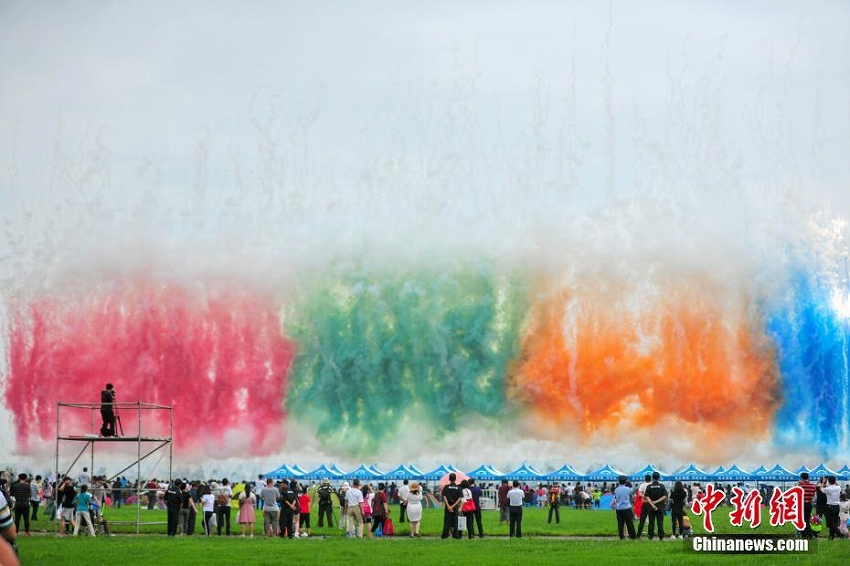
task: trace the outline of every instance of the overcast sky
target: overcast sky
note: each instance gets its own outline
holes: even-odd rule
[[[404,256],[412,246],[461,240],[501,258],[505,251],[568,259],[570,243],[595,252],[634,250],[635,266],[645,257],[672,257],[671,268],[689,257],[706,269],[715,257],[734,263],[763,232],[766,250],[788,235],[810,229],[782,211],[790,202],[806,213],[850,217],[850,3],[843,0],[731,1],[370,1],[5,1],[0,2],[0,275],[3,292],[62,289],[75,270],[90,273],[89,283],[138,268],[189,276],[216,266],[230,276],[246,273],[256,281],[291,281],[291,264],[340,257],[390,240]],[[643,199],[666,203],[650,214],[627,203]]]

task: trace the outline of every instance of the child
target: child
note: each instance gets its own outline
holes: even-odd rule
[[[683,526],[680,533],[682,538],[687,539],[692,538],[694,533],[692,529],[690,521],[689,516],[685,513],[683,517]]]
[[[850,520],[850,500],[844,492],[840,493],[839,508],[839,524],[838,526],[839,530],[844,537],[850,537],[850,532],[848,532],[848,520]]]
[[[301,533],[301,537],[308,537],[310,533],[310,515],[311,499],[305,488],[298,499],[298,502],[300,510],[299,519],[299,526]]]

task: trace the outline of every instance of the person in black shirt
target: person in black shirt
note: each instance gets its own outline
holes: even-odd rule
[[[10,495],[15,498],[14,513],[14,521],[17,533],[20,533],[20,519],[24,518],[25,536],[30,536],[30,498],[31,492],[27,474],[23,473],[18,475],[18,480],[11,485],[9,492]]]
[[[291,539],[294,538],[294,516],[297,505],[297,481],[292,480],[291,483],[283,482],[280,489],[281,499],[281,509],[279,522],[280,530],[280,535],[282,538],[287,537]]]
[[[76,496],[76,492],[71,478],[65,477],[57,492],[57,497],[61,504],[62,511],[60,523],[59,537],[67,534],[66,525],[69,529],[75,527],[75,505],[74,500]]]
[[[101,429],[101,436],[115,436],[116,417],[113,408],[113,404],[115,401],[115,392],[112,383],[107,383],[104,390],[101,391],[101,406],[100,410],[103,422]]]
[[[684,530],[684,508],[687,498],[687,493],[682,482],[678,480],[670,494],[671,528],[673,538],[683,538]]]
[[[172,480],[169,485],[165,493],[165,497],[167,512],[167,532],[168,536],[177,536],[180,510],[182,503],[182,486],[179,480]]]
[[[444,510],[444,524],[441,538],[446,539],[451,535],[456,539],[460,539],[461,535],[457,528],[457,521],[459,508],[461,504],[461,489],[456,483],[456,473],[449,473],[449,483],[443,487],[441,494],[443,498]]]
[[[667,489],[659,482],[660,474],[654,471],[652,477],[653,481],[646,489],[644,496],[645,499],[643,504],[650,506],[648,530],[649,540],[653,538],[656,522],[657,524],[659,541],[664,539],[664,531],[663,522],[665,514],[665,503],[668,497]]]
[[[333,527],[333,505],[331,495],[333,492],[328,479],[323,479],[321,485],[317,490],[318,502],[318,527],[324,527],[324,518],[327,517],[328,527]]]

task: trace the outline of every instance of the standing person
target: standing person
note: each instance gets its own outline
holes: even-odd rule
[[[501,483],[498,489],[497,496],[500,513],[500,523],[503,523],[508,520],[509,503],[508,505],[507,495],[510,490],[510,487],[507,480],[501,480]]]
[[[684,508],[687,498],[687,493],[681,481],[676,481],[673,489],[670,493],[670,506],[671,526],[672,538],[683,538],[684,524]]]
[[[406,513],[408,504],[408,497],[410,492],[409,481],[408,479],[404,479],[402,485],[398,491],[398,495],[400,508],[399,515],[399,522],[400,524],[405,522]]]
[[[38,521],[38,511],[41,501],[42,496],[41,485],[42,476],[38,475],[30,481],[30,503],[32,512],[31,517],[32,521]]]
[[[848,498],[846,493],[842,492],[839,497],[839,520],[838,527],[843,537],[850,537],[850,531],[848,531],[848,521],[850,521],[850,498]]]
[[[410,537],[420,537],[420,527],[422,515],[422,500],[423,496],[418,483],[414,480],[410,486],[407,498],[408,502],[406,512],[410,527]]]
[[[476,484],[475,480],[471,478],[469,481],[470,485],[470,489],[475,506],[473,513],[474,518],[477,525],[478,535],[479,539],[484,537],[482,525],[482,518],[480,502],[482,491],[480,487]],[[471,524],[467,524],[471,534],[473,529]]]
[[[275,537],[279,535],[279,525],[280,509],[278,503],[279,490],[274,487],[273,478],[267,478],[265,486],[260,493],[260,497],[263,501],[262,505],[264,522],[264,532],[267,537]]]
[[[169,537],[176,536],[178,532],[179,517],[183,499],[182,494],[182,486],[179,479],[170,481],[166,490],[164,498],[165,498],[167,514],[167,534]]]
[[[211,519],[215,512],[215,498],[209,485],[204,484],[201,488],[201,504],[203,512],[203,523],[206,536],[211,536],[212,532],[212,527],[210,523]]]
[[[660,541],[664,539],[664,529],[663,525],[665,513],[665,503],[668,498],[667,489],[660,482],[660,476],[659,472],[653,472],[651,482],[644,493],[645,500],[644,504],[650,507],[648,532],[650,541],[653,537],[656,524],[657,524],[658,535]]]
[[[444,523],[441,538],[445,539],[451,536],[456,539],[462,538],[457,528],[457,521],[458,513],[462,500],[460,487],[456,483],[456,473],[449,473],[449,483],[444,486],[441,493],[443,499],[444,513]]]
[[[363,538],[363,518],[361,505],[364,501],[363,493],[360,489],[360,481],[357,479],[353,479],[353,486],[345,490],[346,513],[347,531],[348,538]],[[344,482],[343,488],[346,487]]]
[[[57,496],[61,503],[61,511],[60,528],[58,536],[65,536],[67,527],[76,527],[75,516],[75,503],[76,491],[74,487],[73,482],[67,475],[63,480],[61,486],[57,491]]]
[[[636,510],[639,518],[639,523],[636,537],[641,538],[645,523],[652,509],[650,505],[646,504],[645,491],[652,481],[652,477],[649,473],[644,476],[644,482],[638,485],[636,501],[638,502]]]
[[[318,527],[323,527],[325,516],[327,519],[327,527],[333,527],[333,506],[332,497],[333,489],[331,488],[329,480],[325,478],[316,492],[318,500]]]
[[[11,566],[17,566],[19,563],[17,556],[17,549],[16,545],[17,533],[14,522],[7,495],[4,490],[0,487],[0,537],[3,537],[0,541],[0,564]]]
[[[215,510],[217,517],[217,534],[221,535],[224,526],[226,536],[230,536],[231,524],[231,505],[232,489],[227,478],[223,478],[222,482],[217,491],[216,496],[216,501]]]
[[[552,483],[550,486],[547,493],[549,506],[548,523],[551,524],[553,516],[555,516],[556,524],[560,524],[560,509],[561,491],[557,484]]]
[[[509,537],[522,538],[522,518],[524,493],[520,486],[519,481],[514,480],[512,489],[508,492],[507,496],[509,507]]]
[[[88,491],[88,486],[82,485],[79,492],[75,497],[73,502],[76,508],[77,521],[72,535],[77,536],[81,524],[85,522],[90,535],[94,538],[95,534],[92,518],[90,512],[91,502],[92,498]]]
[[[109,437],[116,436],[116,418],[113,405],[115,402],[116,396],[113,384],[107,383],[104,390],[101,391],[101,404],[100,411],[103,423],[99,434],[104,437]]]
[[[614,498],[612,502],[617,517],[618,535],[621,540],[625,539],[624,526],[630,539],[635,539],[636,537],[634,526],[634,516],[632,511],[633,499],[632,489],[626,485],[627,481],[626,476],[622,475],[618,479],[618,486],[614,491]]]
[[[294,480],[290,483],[283,480],[280,490],[281,505],[280,522],[280,537],[286,537],[293,539],[295,534],[294,525],[294,518],[297,505],[297,496],[294,490],[297,488],[297,484]]]
[[[30,517],[31,509],[30,500],[31,494],[30,485],[27,473],[22,473],[18,475],[18,480],[12,484],[9,490],[9,494],[14,498],[14,520],[16,531],[20,534],[20,518],[24,519],[25,536],[30,536]]]
[[[822,489],[825,495],[826,502],[825,507],[825,513],[826,523],[829,533],[829,539],[842,538],[843,536],[838,527],[840,507],[839,508],[841,490],[836,480],[836,476],[827,476],[827,484]]]
[[[371,501],[372,517],[372,523],[371,534],[374,535],[379,528],[383,530],[383,525],[385,521],[389,516],[389,509],[388,498],[386,492],[386,485],[383,483],[379,483],[377,493],[376,491]]]
[[[347,501],[346,496],[347,492],[350,487],[349,482],[344,481],[338,490],[337,495],[340,508],[339,528],[347,533],[348,529],[347,508]]]
[[[465,520],[467,533],[469,539],[473,539],[473,525],[472,525],[474,517],[475,503],[472,497],[469,480],[463,479],[460,484],[462,496],[461,511]]]
[[[193,522],[194,518],[197,514],[195,507],[195,503],[188,482],[182,482],[180,496],[181,500],[178,521],[178,534],[184,536],[192,534],[192,530],[190,530],[190,517]]]
[[[826,494],[823,490],[827,483],[826,477],[821,477],[816,486],[817,488],[814,503],[815,512],[825,523],[825,517],[827,508],[826,499]]]
[[[306,488],[304,488],[298,498],[299,516],[298,514],[299,530],[302,537],[307,537],[310,535],[311,525],[311,498]]]
[[[240,526],[241,530],[241,537],[245,537],[246,525],[250,525],[250,537],[254,538],[254,530],[256,518],[255,509],[256,498],[253,492],[252,484],[246,483],[244,491],[239,494],[239,508],[237,516],[237,522]]]
[[[88,467],[83,467],[82,472],[78,476],[77,483],[80,487],[84,485],[88,487],[91,482],[91,477],[88,471]]]
[[[810,522],[813,508],[813,504],[816,497],[817,487],[813,482],[809,481],[809,474],[806,472],[802,472],[798,484],[803,490],[803,507],[805,526],[803,530],[799,532],[803,538],[809,539],[814,538],[814,534],[811,529]]]
[[[56,509],[56,501],[54,495],[54,487],[52,483],[49,479],[45,479],[42,484],[42,496],[45,502],[45,509],[44,513],[49,520],[54,520]]]

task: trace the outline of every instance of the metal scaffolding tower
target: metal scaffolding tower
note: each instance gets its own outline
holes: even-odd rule
[[[107,478],[110,483],[132,468],[136,467],[136,476],[135,487],[129,490],[136,494],[136,533],[140,534],[140,525],[165,524],[161,521],[141,521],[141,513],[140,494],[148,489],[142,484],[141,465],[142,461],[159,452],[167,450],[168,456],[168,478],[171,482],[173,457],[173,406],[151,404],[138,402],[112,402],[113,409],[118,417],[118,436],[102,436],[98,434],[100,419],[100,403],[58,403],[56,413],[56,438],[55,467],[57,479],[69,474],[79,460],[88,452],[90,458],[89,469],[94,473],[95,446],[98,445],[106,449],[116,444],[125,445],[129,443],[136,445],[135,459],[112,476]],[[158,416],[160,421],[166,420],[162,416],[167,410],[168,436],[146,436],[144,431],[153,428],[149,422],[146,428],[144,416],[153,413]],[[60,469],[60,447],[66,443],[82,446],[74,459],[64,470]],[[128,436],[124,436],[123,426],[120,419],[127,415],[134,416],[136,427]],[[77,417],[70,426],[67,422],[69,410],[77,413]],[[111,521],[110,524],[134,524],[128,521]],[[88,418],[80,419],[79,412],[89,413]],[[88,421],[81,427],[81,421]],[[75,430],[67,430],[73,426]],[[129,422],[127,427],[132,428]],[[63,424],[63,411],[65,420]]]

